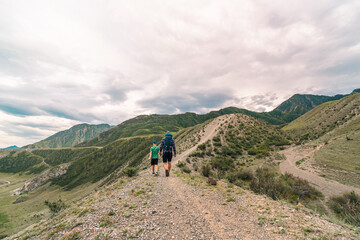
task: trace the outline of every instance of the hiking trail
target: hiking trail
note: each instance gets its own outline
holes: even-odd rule
[[[294,239],[324,236],[333,239],[356,239],[353,234],[350,234],[348,229],[330,222],[303,208],[297,209],[292,205],[274,200],[264,196],[258,195],[233,185],[220,181],[216,187],[205,183],[206,179],[193,177],[190,175],[172,171],[169,177],[165,177],[163,166],[159,164],[160,173],[158,177],[151,175],[150,166],[136,177],[121,179],[117,182],[101,189],[94,194],[81,200],[57,216],[41,223],[33,230],[40,232],[40,236],[30,237],[30,239],[43,239],[49,237],[53,239],[70,238],[78,234],[84,239],[128,239],[132,238],[143,239],[245,239]],[[215,119],[206,126],[199,142],[193,147],[181,153],[172,161],[174,168],[177,161],[184,159],[201,144],[215,136],[219,124],[224,122],[230,117],[226,115]],[[311,231],[304,233],[304,228],[311,228]],[[66,228],[62,226],[71,226]]]

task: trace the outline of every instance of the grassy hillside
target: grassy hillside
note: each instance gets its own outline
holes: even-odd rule
[[[80,157],[83,157],[97,149],[98,148],[65,148],[61,149],[43,149],[33,150],[32,153],[43,158],[45,162],[51,166],[56,166],[65,163],[71,162]]]
[[[44,203],[45,200],[55,201],[60,198],[68,204],[92,193],[99,184],[86,184],[74,189],[70,191],[64,191],[58,186],[46,184],[32,192],[26,193],[19,196],[15,196],[11,195],[11,192],[16,189],[23,186],[25,181],[35,176],[34,175],[18,174],[0,173],[0,182],[10,182],[10,184],[0,185],[0,239],[3,237],[22,230],[27,227],[35,223],[39,223],[42,219],[52,217],[48,207]]]
[[[56,148],[71,147],[76,145],[80,143],[93,138],[97,136],[101,133],[111,128],[111,126],[107,124],[92,125],[86,124],[80,124],[74,126],[67,130],[59,132],[39,142],[29,145],[22,147],[28,149],[51,148]]]
[[[102,148],[98,149],[87,155],[79,157],[78,159],[74,160],[67,173],[59,178],[54,180],[53,183],[71,189],[79,185],[89,182],[94,182],[98,181],[112,173],[118,169],[126,166],[137,167],[142,164],[145,157],[149,152],[153,140],[161,141],[161,136],[148,136],[146,137],[140,137],[124,138],[107,145]]]
[[[326,102],[331,101],[338,100],[346,96],[344,95],[337,95],[332,97],[328,96],[317,95],[303,94],[296,94],[292,96],[292,97],[281,104],[274,110],[277,110],[286,113],[300,114],[301,115],[305,113],[319,105]]]
[[[196,151],[191,154],[187,160],[190,170],[200,171],[205,166],[209,166],[212,168],[209,171],[217,177],[222,178],[231,173],[240,169],[263,163],[265,158],[271,155],[279,147],[290,143],[284,134],[273,126],[267,123],[242,114],[234,114],[223,116],[226,120],[217,128],[217,134],[214,138],[199,146]],[[197,142],[196,138],[200,135],[195,133],[192,137],[194,142]]]
[[[293,137],[302,140],[315,139],[333,130],[338,127],[340,127],[346,123],[356,120],[358,118],[356,116],[360,114],[359,105],[360,107],[360,94],[358,93],[345,97],[340,100],[328,102],[321,105],[310,111],[289,124],[282,129]]]
[[[244,109],[240,109],[233,107],[229,107],[218,111],[214,111],[207,114],[202,114],[188,113],[173,115],[142,115],[126,121],[107,131],[102,133],[98,137],[78,145],[79,146],[103,146],[121,138],[146,135],[161,134],[165,133],[166,131],[177,132],[182,129],[193,126],[222,115],[234,113],[241,113],[253,116],[275,124],[279,124],[283,123],[277,119],[266,114],[253,112]]]
[[[38,166],[43,162],[43,158],[40,157],[30,153],[26,151],[14,151],[16,150],[12,151],[7,155],[1,158],[0,159],[0,172],[9,173],[15,173],[29,171],[36,171],[37,167],[41,167],[40,168],[42,171],[44,169],[43,165],[42,167]]]
[[[308,143],[314,145],[321,145],[320,150],[315,153],[314,160],[314,167],[321,171],[322,176],[350,185],[360,187],[360,150],[359,146],[360,138],[360,92],[346,97],[340,100],[328,102],[321,105],[310,111],[283,128],[283,130],[296,139],[305,140],[314,140]]]

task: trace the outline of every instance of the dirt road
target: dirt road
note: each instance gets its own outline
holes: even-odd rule
[[[303,170],[296,166],[296,162],[307,157],[312,157],[319,148],[320,147],[314,148],[291,147],[279,153],[286,155],[286,160],[280,164],[280,169],[283,174],[287,172],[293,174],[293,175],[309,181],[309,183],[323,193],[326,198],[328,198],[331,196],[343,194],[345,192],[355,191],[358,194],[360,194],[360,189],[350,186],[345,185],[335,181],[326,179],[313,173],[309,171]]]

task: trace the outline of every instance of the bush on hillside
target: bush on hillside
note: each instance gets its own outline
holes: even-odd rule
[[[185,173],[189,173],[187,174],[191,173],[191,169],[189,167],[185,165],[185,166],[181,168],[181,171]]]
[[[316,199],[323,196],[322,194],[314,188],[305,180],[295,177],[290,174],[284,174],[286,175],[279,174],[267,168],[258,168],[255,173],[255,177],[250,184],[250,189],[256,193],[264,194],[270,197],[275,200],[284,199],[294,203],[303,200],[311,200]]]
[[[202,175],[206,177],[209,177],[210,175],[211,169],[209,165],[203,165],[201,171]]]
[[[181,168],[185,166],[187,164],[181,161],[180,161],[175,165],[180,168]]]
[[[49,207],[49,208],[53,215],[54,214],[55,214],[61,211],[61,210],[66,208],[66,206],[64,202],[60,199],[58,201],[50,202],[49,200],[45,200],[45,205]]]
[[[251,170],[247,169],[243,169],[236,171],[228,173],[228,174],[226,177],[229,182],[241,186],[243,185],[243,181],[251,181],[253,178],[253,174]]]
[[[133,167],[128,167],[124,169],[123,172],[123,173],[129,177],[131,177],[136,176],[138,171],[137,168]]]
[[[220,171],[224,171],[224,172],[229,170],[233,168],[234,166],[234,160],[232,158],[226,157],[214,157],[210,162],[210,164],[212,168]]]
[[[353,190],[352,192],[343,194],[344,195],[333,197],[331,198],[328,204],[331,210],[332,209],[338,217],[346,221],[347,223],[352,224],[356,226],[360,226],[360,196],[356,194],[355,194]]]

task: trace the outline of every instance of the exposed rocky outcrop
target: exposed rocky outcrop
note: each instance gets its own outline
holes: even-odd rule
[[[42,174],[36,177],[25,182],[24,186],[13,191],[13,195],[19,195],[26,191],[30,192],[47,182],[47,181],[51,179],[56,178],[66,173],[69,166],[70,165],[63,165],[58,167],[57,167],[46,171]]]

